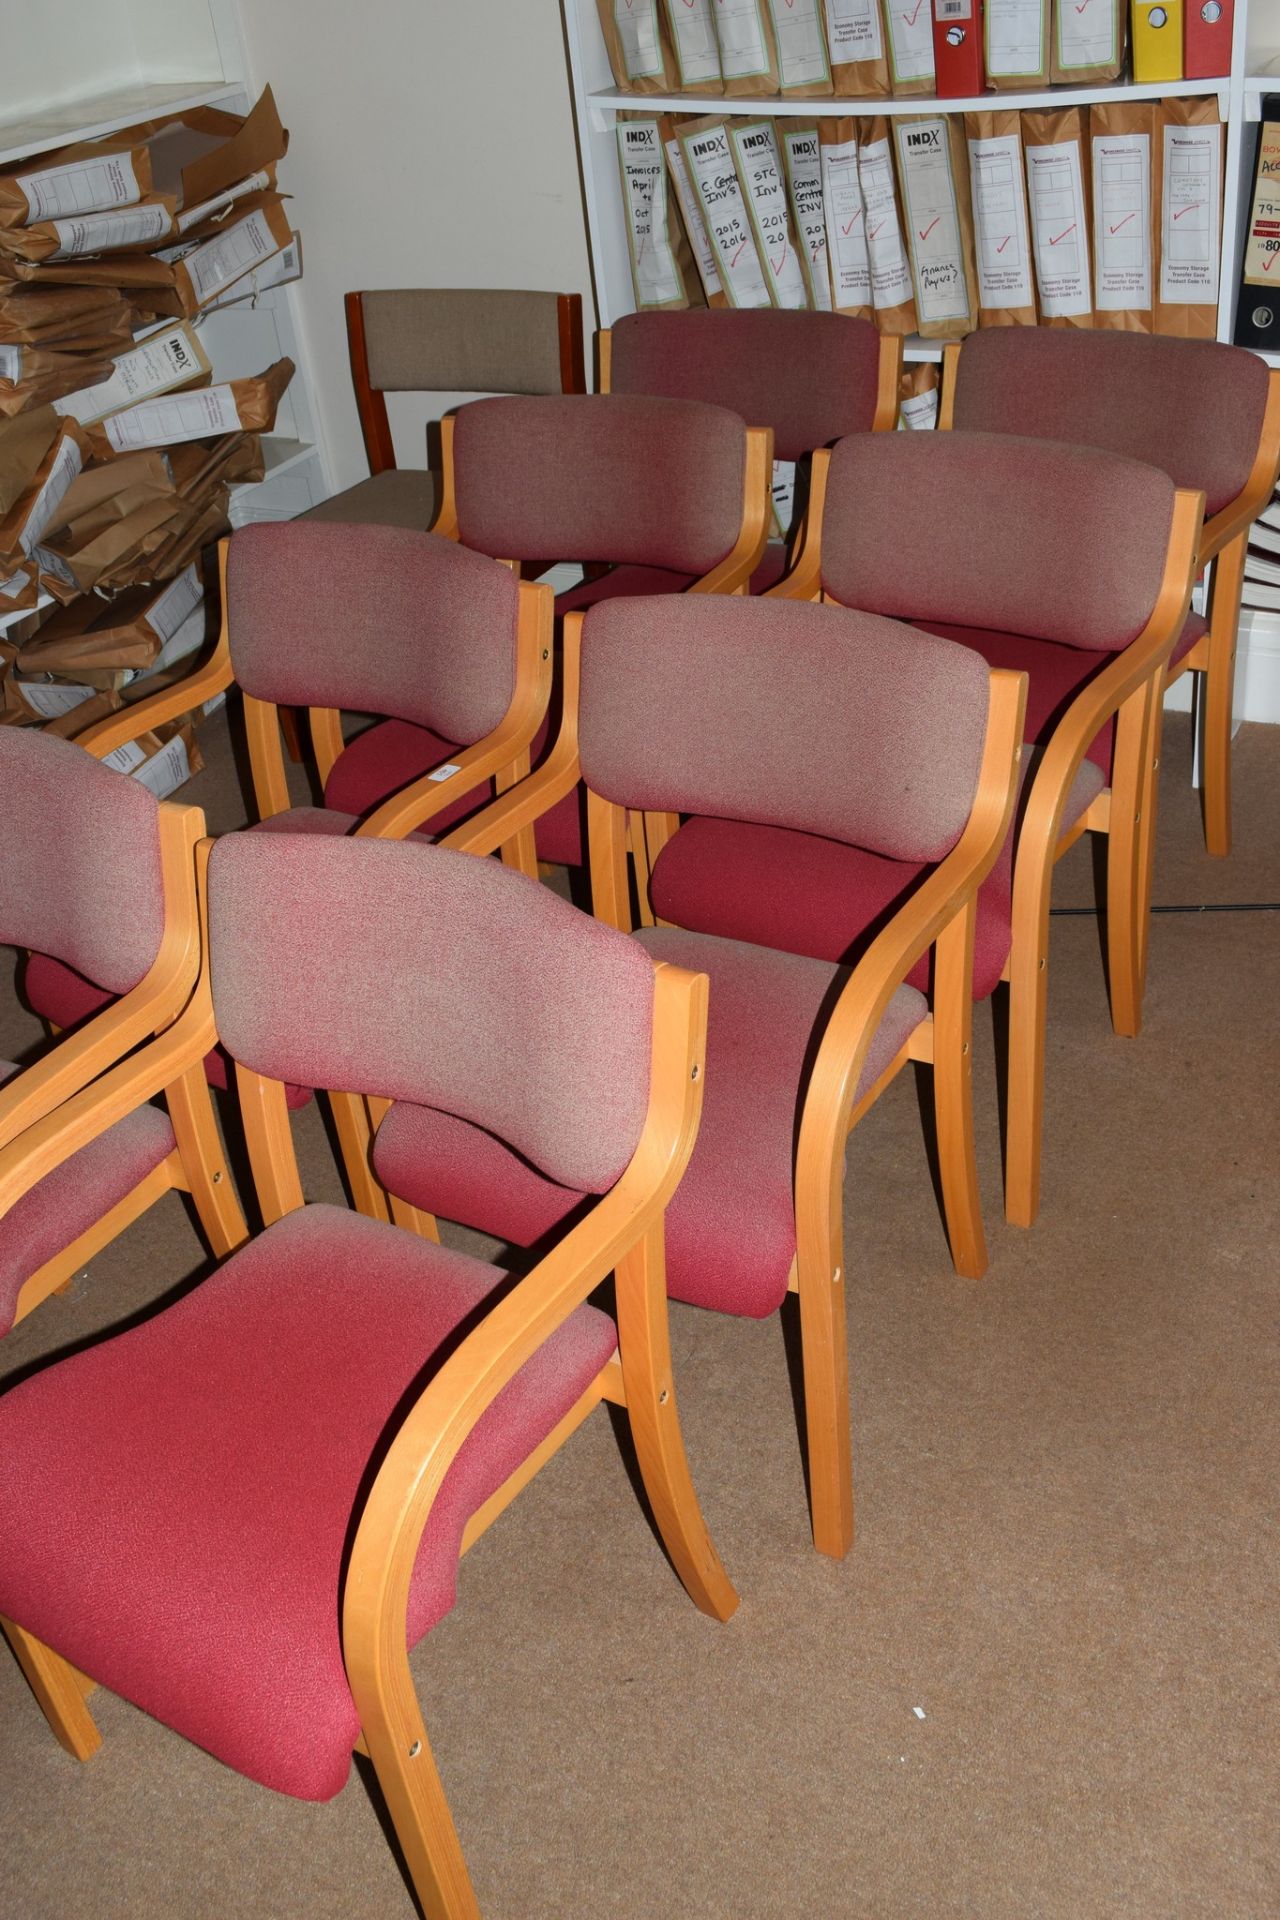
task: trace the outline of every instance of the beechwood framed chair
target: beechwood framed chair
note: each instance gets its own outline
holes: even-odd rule
[[[702,1520],[683,1451],[668,1344],[662,1216],[697,1134],[703,1087],[706,979],[659,962],[523,876],[439,849],[290,834],[235,834],[198,848],[208,959],[190,1005],[167,1031],[19,1137],[0,1157],[0,1215],[174,1079],[195,1075],[216,1034],[234,1055],[255,1187],[267,1227],[206,1281],[145,1322],[27,1377],[0,1398],[0,1610],[5,1631],[58,1740],[83,1761],[101,1742],[86,1700],[99,1682],[250,1777],[299,1799],[328,1800],[345,1784],[353,1747],[371,1757],[415,1889],[429,1920],[476,1920],[479,1911],[422,1722],[407,1653],[455,1604],[458,1559],[602,1399],[625,1405],[650,1506],[671,1561],[698,1608],[724,1621],[737,1603]],[[285,1078],[438,1104],[594,1196],[580,1218],[523,1278],[340,1208],[303,1203],[282,1083]],[[585,1303],[610,1269],[616,1278],[616,1320]],[[369,982],[371,926],[381,929],[376,980]]]
[[[752,424],[772,430],[775,463],[798,469],[792,477],[802,525],[809,461],[814,451],[853,433],[893,431],[897,425],[902,338],[880,333],[871,322],[849,316],[771,309],[636,313],[597,334],[599,391],[704,401],[728,408]],[[788,566],[787,526],[781,538],[771,538],[750,582],[756,594],[775,584]]]
[[[1178,487],[1205,493],[1205,517],[1196,554],[1196,573],[1211,567],[1208,621],[1189,613],[1174,644],[1165,676],[1166,688],[1191,671],[1201,691],[1204,831],[1208,853],[1225,857],[1231,850],[1231,751],[1237,634],[1249,528],[1273,493],[1280,470],[1280,376],[1246,348],[1118,332],[1016,328],[987,330],[944,348],[939,428],[1012,434],[1095,447],[1146,462],[1165,471]]]
[[[1112,1023],[1119,1034],[1137,1035],[1145,986],[1163,696],[1168,658],[1184,626],[1196,561],[1204,495],[1175,487],[1167,474],[1117,455],[1000,435],[951,432],[854,438],[815,458],[808,537],[792,573],[772,595],[858,606],[964,643],[995,665],[1027,671],[1027,759],[1014,831],[977,904],[975,991],[985,997],[1002,978],[1010,983],[1005,1214],[1015,1224],[1032,1225],[1039,1207],[1051,883],[1054,864],[1085,831],[1107,835],[1107,956]],[[714,848],[700,847],[700,865],[715,853],[722,891],[743,902],[751,935],[819,954],[838,953],[857,926],[840,857],[802,866],[780,849],[766,874],[745,871],[750,850],[720,835]],[[672,865],[653,869],[657,913],[677,917],[694,881]]]
[[[139,783],[96,764],[72,744],[34,731],[0,728],[0,941],[25,949],[30,961],[54,962],[108,991],[109,1004],[24,1070],[0,1064],[0,1146],[59,1108],[138,1045],[166,1030],[181,1012],[197,983],[200,948],[192,852],[205,826],[200,809],[159,803]],[[165,1108],[142,1106],[49,1173],[10,1212],[0,1236],[0,1335],[73,1276],[168,1190],[187,1190],[215,1255],[236,1245],[236,1207],[202,1076],[183,1072],[164,1082]]]
[[[674,811],[697,810],[833,833],[893,857],[937,856],[933,869],[849,969],[659,925],[636,935],[649,955],[710,976],[706,1101],[699,1141],[667,1214],[667,1286],[674,1299],[758,1319],[777,1311],[790,1288],[799,1294],[813,1535],[818,1550],[839,1557],[853,1542],[853,1506],[844,1307],[842,1203],[845,1138],[908,1059],[935,1063],[947,1221],[961,1270],[985,1259],[973,1150],[969,1061],[973,919],[978,888],[1007,835],[1022,731],[1024,676],[990,670],[973,652],[879,619],[752,598],[695,602],[677,598],[612,602],[565,621],[563,725],[543,768],[449,835],[450,847],[490,855],[586,780],[593,912],[612,928],[633,927],[626,857],[627,814],[657,831]],[[439,1214],[525,1246],[537,1244],[583,1204],[583,1193],[551,1180],[462,1120],[397,1101],[380,1116],[372,1167],[388,1191],[416,1208],[429,1235]],[[905,978],[932,947],[937,967],[933,1013]]]

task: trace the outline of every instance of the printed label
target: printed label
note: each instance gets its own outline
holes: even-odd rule
[[[175,735],[163,748],[132,770],[132,777],[151,791],[158,800],[165,799],[190,778],[190,765],[186,745],[181,735]]]
[[[171,219],[167,208],[160,203],[93,214],[75,218],[57,219],[50,223],[58,241],[57,249],[51,258],[57,260],[94,252],[146,245],[170,231]]]
[[[794,512],[796,480],[796,462],[774,461],[772,465],[771,489],[773,530],[778,537],[785,538],[789,533]]]
[[[1065,72],[1083,68],[1117,64],[1121,0],[1088,0],[1082,5],[1070,0],[1070,4],[1054,6],[1057,41],[1056,64]]]
[[[1014,135],[969,140],[970,176],[981,306],[985,308],[1030,308],[1033,304],[1029,238],[1020,140]]]
[[[986,65],[988,74],[999,77],[1034,76],[1042,74],[1046,66],[1044,40],[1045,11],[1041,0],[985,0]],[[1064,0],[1068,6],[1074,6],[1078,0]],[[1086,10],[1095,0],[1086,0]]]
[[[834,305],[837,309],[871,306],[871,274],[867,243],[865,209],[859,180],[856,139],[836,145],[823,145],[821,149],[824,204]]]
[[[665,144],[666,157],[697,269],[707,298],[721,292],[721,284],[714,251],[697,197],[694,192],[679,139],[674,137]]]
[[[298,235],[294,234],[289,244],[238,280],[226,292],[205,304],[205,311],[212,311],[246,299],[256,301],[259,294],[271,288],[298,279],[302,271],[301,249]]]
[[[16,176],[16,184],[28,201],[28,224],[76,216],[133,205],[141,198],[141,190],[129,152],[101,156]]]
[[[1168,126],[1164,127],[1160,301],[1165,304],[1211,304],[1217,301],[1219,268],[1222,128]]]
[[[884,56],[879,0],[826,0],[826,9],[831,62],[836,65],[879,60]]]
[[[712,0],[674,0],[668,11],[682,87],[701,82],[719,83],[721,76],[719,49],[712,17]]]
[[[819,0],[768,0],[778,49],[780,84],[782,89],[827,83],[831,79]]]
[[[1269,286],[1276,271],[1276,259],[1280,252],[1280,125],[1264,122],[1260,129],[1256,175],[1243,273],[1246,283]]]
[[[436,768],[428,774],[428,781],[439,783],[451,777],[460,771],[460,766],[456,763],[447,763]]]
[[[732,124],[733,142],[762,261],[767,272],[775,305],[791,309],[805,308],[809,305],[803,270],[789,234],[788,204],[772,124],[768,121],[745,125]]]
[[[195,347],[194,335],[183,324],[149,337],[117,360],[113,374],[105,381],[52,402],[57,412],[72,416],[85,426],[111,413],[194,378],[207,371],[208,364]]]
[[[58,581],[67,588],[74,589],[78,587],[78,583],[70,566],[62,557],[44,545],[37,545],[30,556],[36,563],[40,573]]]
[[[628,228],[628,239],[637,304],[641,308],[669,305],[684,297],[668,236],[665,173],[656,121],[639,122],[620,122],[617,128]]]
[[[733,307],[756,308],[772,304],[739,182],[729,150],[726,130],[721,124],[698,134],[683,136],[681,143],[715,253],[721,281]]]
[[[767,74],[769,64],[758,0],[715,0],[713,12],[723,75],[726,80]]]
[[[1095,307],[1101,311],[1150,309],[1152,302],[1151,197],[1151,142],[1148,133],[1094,137],[1092,144],[1094,212]]]
[[[1092,311],[1088,249],[1084,213],[1079,140],[1025,149],[1036,271],[1043,318],[1082,316]]]
[[[23,352],[21,347],[0,343],[0,379],[16,383],[21,379]]]
[[[198,304],[202,305],[275,252],[278,244],[263,209],[256,209],[253,213],[215,237],[190,251],[182,262],[190,278]]]
[[[939,397],[938,389],[935,385],[922,394],[911,396],[901,402],[899,425],[910,430],[931,430],[936,428]]]
[[[927,324],[968,317],[968,293],[964,273],[958,208],[952,175],[946,122],[940,119],[895,125],[919,320]]]
[[[895,82],[925,78],[933,80],[935,73],[933,49],[932,18],[929,0],[889,0],[886,10],[891,71]]]
[[[614,0],[614,18],[622,50],[625,71],[631,79],[661,76],[663,69],[657,11],[657,0]]]
[[[82,469],[82,458],[79,446],[71,439],[64,437],[55,451],[50,470],[33,503],[18,537],[20,549],[26,557],[31,557],[33,549],[41,539],[53,520],[65,494]]]
[[[203,605],[203,589],[198,577],[196,566],[192,562],[157,598],[144,614],[144,619],[163,643],[167,643],[189,617],[194,609]]]
[[[789,131],[784,124],[782,134],[784,160],[798,243],[804,250],[810,293],[816,309],[830,312],[832,304],[819,140],[816,131]]]
[[[0,582],[0,597],[11,599],[16,599],[30,584],[32,576],[29,570],[24,568],[19,570],[8,579]]]
[[[162,446],[239,430],[240,420],[229,383],[187,394],[175,394],[150,400],[107,418],[103,428],[113,448],[121,453],[151,446]]]
[[[858,155],[859,175],[865,209],[873,304],[878,309],[896,307],[912,299],[912,287],[909,264],[905,253],[898,211],[889,141],[888,137],[860,146]]]
[[[94,695],[95,689],[79,685],[49,682],[27,682],[14,677],[13,683],[29,708],[43,719],[55,719],[73,710]]]

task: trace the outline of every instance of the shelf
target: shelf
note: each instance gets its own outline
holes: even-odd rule
[[[917,334],[905,336],[903,344],[904,363],[941,362],[944,347],[949,343],[941,339],[923,338]]]
[[[588,102],[594,111],[671,112],[692,117],[710,114],[733,116],[866,117],[1056,108],[1087,104],[1226,94],[1230,85],[1228,75],[1209,79],[1146,83],[1121,82],[1077,88],[1062,86],[1021,93],[991,91],[975,97],[938,99],[925,97],[785,99],[777,96],[758,98],[685,95],[636,95],[615,88],[588,93]],[[1280,78],[1273,85],[1280,91]]]
[[[0,614],[0,634],[6,632],[10,627],[53,604],[52,595],[42,594],[34,605],[24,609]]]
[[[262,481],[238,483],[232,490],[238,492],[262,485],[294,467],[302,464],[316,455],[317,450],[312,443],[268,434],[262,436],[261,443],[264,465],[264,477]]]
[[[243,82],[192,79],[184,82],[140,84],[94,95],[85,95],[0,124],[0,165],[6,166],[70,142],[100,138],[143,121],[232,98],[243,93]]]

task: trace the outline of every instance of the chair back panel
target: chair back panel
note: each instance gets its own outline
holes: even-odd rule
[[[1011,434],[1093,447],[1146,462],[1165,471],[1178,487],[1205,491],[1207,516],[1234,500],[1246,485],[1261,434],[1268,393],[1268,368],[1254,353],[1230,345],[1088,329],[988,329],[969,337],[959,354],[953,426],[959,430]]]
[[[233,671],[244,691],[265,702],[372,712],[429,727],[450,740],[470,745],[497,726],[510,703],[514,689],[519,588],[512,570],[436,535],[401,528],[298,520],[253,523],[232,537],[228,566],[228,630]]]
[[[688,812],[798,829],[906,860],[939,859],[961,832],[974,801],[986,727],[989,673],[985,662],[970,650],[876,616],[812,604],[759,599],[666,597],[609,601],[589,611],[584,625],[580,711],[580,753],[586,785],[617,804],[645,810]]]
[[[1138,636],[1151,616],[1162,583],[1174,508],[1175,484],[1158,469],[1097,451],[990,434],[884,434],[846,439],[833,452],[821,536],[822,588],[843,604],[901,619],[920,619],[1015,633],[1097,651],[1118,651]]]
[[[746,445],[744,422],[723,408],[692,402],[648,397],[589,395],[538,399],[504,398],[476,401],[457,410],[454,431],[454,471],[459,535],[465,545],[501,558],[644,563],[695,574],[707,573],[732,550],[742,524]]]
[[[639,313],[620,319],[612,329],[611,390],[617,394],[639,394],[708,402],[732,410],[748,425],[773,428],[775,458],[794,461],[848,434],[872,431],[878,392],[880,335],[869,321],[833,314],[766,309]]]
[[[563,389],[557,292],[486,289],[402,289],[366,291],[361,294],[370,383],[377,390],[537,394],[557,394]]]
[[[0,727],[0,941],[55,957],[103,989],[119,995],[136,986],[156,959],[165,925],[157,802],[145,786],[95,760],[74,743],[32,730]]]
[[[494,862],[418,844],[236,833],[213,848],[209,875],[211,976],[218,1035],[232,1056],[259,1073],[294,1084],[388,1096],[445,1111],[480,1126],[515,1148],[552,1179],[579,1190],[602,1192],[623,1172],[642,1130],[649,1090],[654,982],[651,962],[633,942],[569,906],[541,885]]]

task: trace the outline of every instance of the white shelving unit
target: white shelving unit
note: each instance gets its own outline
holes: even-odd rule
[[[686,94],[637,96],[619,90],[612,75],[594,0],[563,0],[599,322],[603,328],[635,309],[614,133],[618,111],[668,112],[687,117],[709,113],[782,118],[857,117],[1054,107],[1117,101],[1216,95],[1226,129],[1222,239],[1217,338],[1230,342],[1234,328],[1239,274],[1250,204],[1260,103],[1266,91],[1280,92],[1280,0],[1237,0],[1230,73],[1220,78],[1139,85],[1058,86],[1028,93],[988,93],[971,99],[828,99],[732,98]],[[1280,621],[1273,656],[1256,626],[1242,630],[1237,698],[1240,717],[1280,721]],[[940,360],[941,342],[909,337],[903,345],[907,361]],[[1185,707],[1192,695],[1186,675],[1170,694],[1169,705]],[[1280,367],[1280,353],[1262,356]]]

